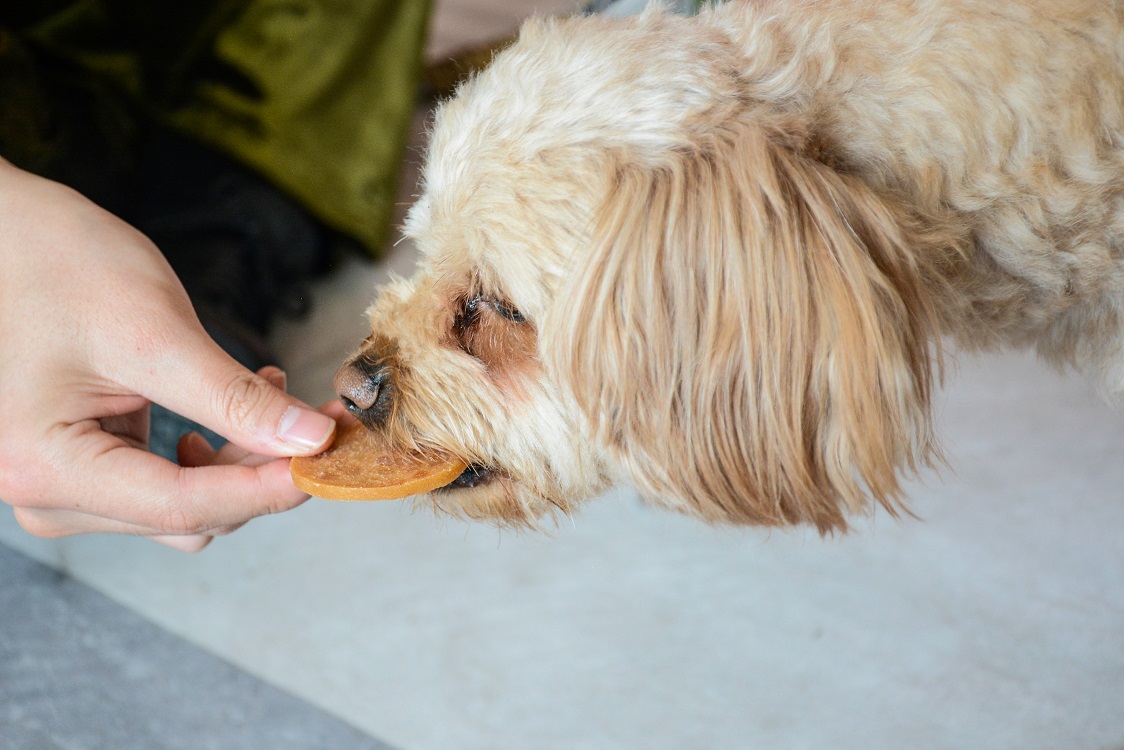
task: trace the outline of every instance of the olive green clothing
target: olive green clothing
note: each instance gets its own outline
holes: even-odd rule
[[[23,60],[13,40],[34,51],[34,58],[61,61],[97,100],[100,125],[111,132],[110,143],[127,143],[136,125],[130,118],[164,125],[216,147],[262,174],[301,202],[326,225],[355,237],[374,253],[383,249],[394,205],[399,167],[415,102],[417,77],[429,13],[429,0],[184,0],[162,3],[145,0],[80,0],[54,3],[50,12],[28,10],[31,1],[0,13],[0,22],[10,30],[0,43],[0,89],[3,93],[3,75],[18,75]],[[6,131],[51,132],[31,114],[5,113]],[[34,145],[23,145],[25,159],[35,160]]]

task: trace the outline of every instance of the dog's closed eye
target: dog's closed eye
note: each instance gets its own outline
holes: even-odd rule
[[[521,324],[528,321],[521,311],[509,302],[495,295],[467,295],[461,301],[454,323],[455,328],[459,331],[465,331],[481,323],[485,316],[493,313],[508,321]]]
[[[526,322],[525,316],[517,309],[508,303],[496,297],[491,297],[491,304],[494,310],[503,317],[513,322],[520,323]]]
[[[473,294],[462,297],[453,322],[453,338],[462,350],[484,363],[490,372],[496,375],[511,374],[514,369],[522,369],[535,358],[537,339],[535,328],[521,311],[508,301],[496,295]]]

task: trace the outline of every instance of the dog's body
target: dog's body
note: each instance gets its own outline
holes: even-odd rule
[[[435,444],[470,459],[476,470],[433,497],[438,506],[468,515],[524,524],[552,507],[564,510],[615,481],[629,480],[654,501],[717,522],[776,524],[807,522],[830,531],[873,498],[895,509],[901,472],[931,462],[930,402],[944,334],[967,346],[1034,345],[1047,358],[1093,370],[1109,395],[1124,395],[1124,3],[1111,0],[755,0],[722,4],[688,20],[651,9],[637,19],[580,18],[529,23],[516,44],[438,110],[425,172],[425,192],[408,216],[407,229],[425,256],[416,278],[388,286],[369,312],[374,334],[342,373],[342,393],[363,422],[405,444]]]

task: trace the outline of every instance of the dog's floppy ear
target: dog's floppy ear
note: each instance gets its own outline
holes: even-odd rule
[[[623,154],[612,168],[614,187],[599,216],[590,253],[577,263],[561,296],[568,311],[547,354],[550,366],[569,387],[600,439],[615,453],[636,485],[654,499],[714,521],[759,524],[813,523],[821,532],[846,528],[845,513],[866,510],[871,496],[895,513],[901,493],[900,470],[914,471],[936,457],[930,430],[930,404],[937,356],[939,287],[937,239],[922,236],[921,225],[859,182],[803,154],[780,134],[753,124],[739,124],[698,146],[677,151],[659,163],[638,166]]]

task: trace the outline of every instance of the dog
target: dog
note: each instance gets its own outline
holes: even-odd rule
[[[1112,0],[752,0],[715,5],[688,19],[655,5],[634,18],[578,17],[527,21],[515,42],[436,109],[419,197],[403,227],[423,255],[415,277],[388,282],[368,310],[372,332],[335,380],[344,405],[365,425],[405,449],[439,448],[464,458],[470,469],[430,497],[436,507],[463,517],[532,528],[618,482],[630,483],[654,503],[716,524],[810,525],[828,534],[880,504],[895,514],[908,511],[901,480],[943,460],[932,430],[931,403],[943,373],[945,341],[970,349],[1032,346],[1049,361],[1089,372],[1110,398],[1124,396],[1124,3]]]

